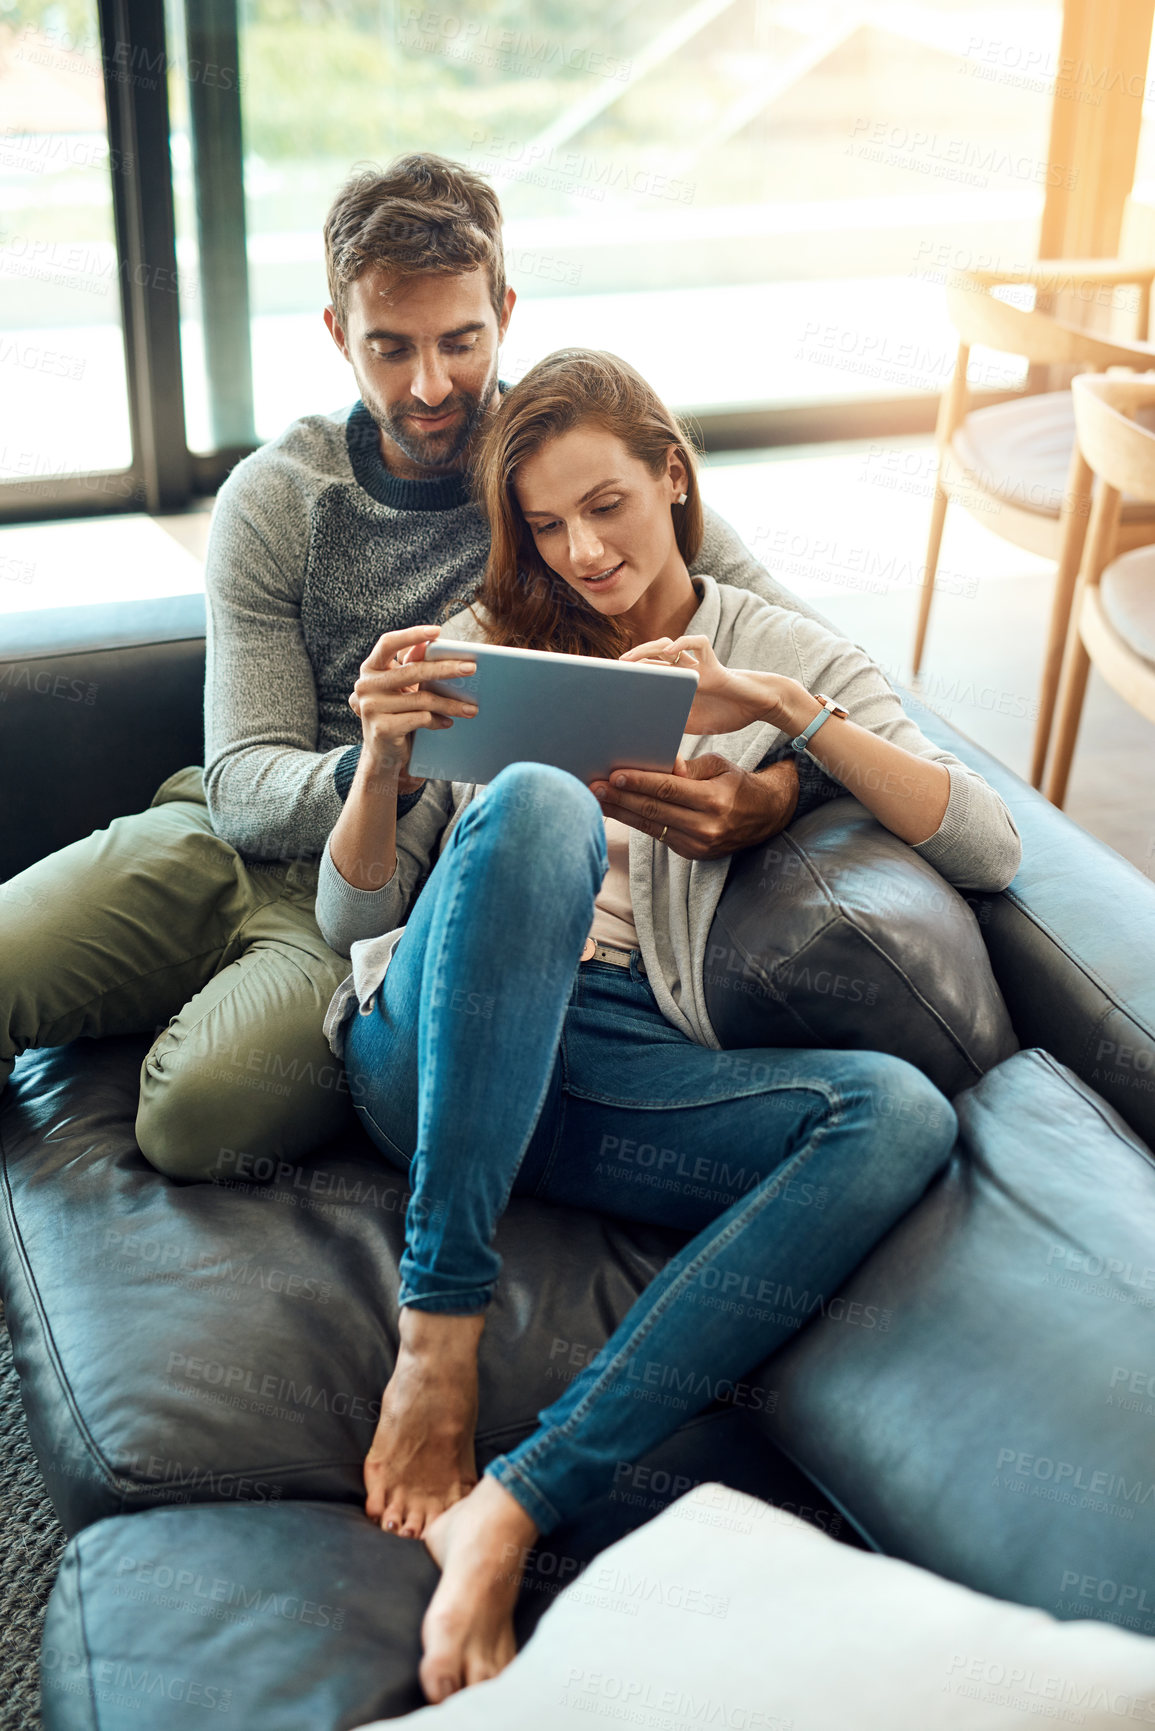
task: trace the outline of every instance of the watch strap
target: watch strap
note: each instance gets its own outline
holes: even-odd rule
[[[788,742],[797,753],[807,750],[811,739],[832,713],[843,719],[848,719],[848,712],[827,695],[815,692],[814,697],[824,706],[803,731]]]

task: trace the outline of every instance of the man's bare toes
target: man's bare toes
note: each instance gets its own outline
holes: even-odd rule
[[[433,1705],[439,1704],[461,1689],[463,1685],[463,1678],[449,1666],[426,1658],[422,1660],[419,1666],[419,1681],[428,1702]]]
[[[491,1679],[500,1673],[516,1657],[516,1645],[511,1628],[500,1632],[495,1648],[478,1651],[467,1648],[465,1656],[465,1684],[469,1686]]]
[[[419,1681],[430,1704],[437,1704],[465,1686],[465,1629],[450,1627],[444,1619],[427,1617],[422,1628],[424,1651],[419,1667]]]

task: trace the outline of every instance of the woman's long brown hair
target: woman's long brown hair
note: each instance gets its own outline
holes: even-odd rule
[[[693,448],[687,432],[633,367],[609,352],[575,348],[556,351],[537,364],[507,392],[489,422],[474,459],[474,494],[490,524],[491,546],[483,584],[477,598],[489,642],[614,658],[630,646],[628,634],[613,617],[600,614],[544,562],[515,496],[514,481],[519,465],[552,439],[589,422],[618,437],[629,452],[657,477],[665,471],[671,445],[675,447],[687,470],[686,504],[671,506],[676,543],[688,567],[699,552],[703,533],[703,516]]]

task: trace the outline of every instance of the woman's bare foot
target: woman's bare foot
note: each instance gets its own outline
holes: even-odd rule
[[[482,1315],[450,1315],[402,1308],[400,1315],[400,1345],[396,1366],[382,1397],[380,1418],[364,1468],[367,1515],[386,1529],[405,1537],[421,1538],[429,1522],[473,1489],[477,1482],[474,1440],[477,1416],[477,1349],[484,1322]]]
[[[526,1555],[539,1533],[527,1511],[490,1475],[486,1475],[470,1494],[432,1521],[425,1533],[425,1544],[443,1571],[422,1623],[423,1658],[418,1672],[427,1699],[435,1705],[463,1687],[490,1679],[506,1667],[516,1654],[512,1619]]]

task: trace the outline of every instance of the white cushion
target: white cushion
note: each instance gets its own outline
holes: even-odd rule
[[[1100,601],[1107,618],[1116,632],[1133,651],[1150,663],[1155,664],[1155,547],[1141,547],[1117,558],[1103,571],[1100,581]]]
[[[720,1485],[701,1485],[655,1519],[603,1553],[560,1596],[516,1661],[493,1681],[464,1690],[443,1704],[375,1725],[374,1731],[414,1724],[424,1731],[585,1731],[598,1722],[664,1731],[1006,1731],[1057,1722],[1095,1731],[1155,1723],[1155,1641],[1092,1620],[1060,1621],[1049,1613],[998,1601],[908,1564],[849,1548],[795,1517]],[[1102,1583],[1065,1582],[1065,1600],[1093,1610]]]

